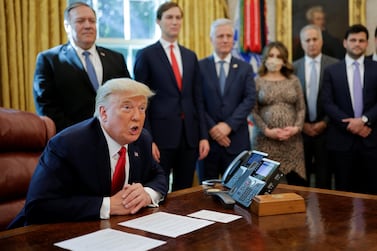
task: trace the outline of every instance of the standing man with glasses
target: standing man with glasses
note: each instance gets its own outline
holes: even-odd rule
[[[96,23],[97,24],[95,11],[86,3],[76,2],[68,6],[64,12],[64,25],[69,41],[68,43],[52,48],[42,52],[37,56],[33,90],[37,114],[50,117],[55,123],[58,132],[71,125],[91,117],[94,111],[96,91],[103,83],[112,78],[126,77],[130,77],[123,55],[114,51],[95,45],[97,33]]]
[[[338,61],[337,59],[326,55],[321,52],[323,44],[322,33],[320,27],[310,24],[301,29],[300,34],[301,46],[306,55],[293,63],[296,75],[300,80],[304,94],[306,105],[306,113],[305,120],[302,132],[303,132],[305,163],[307,179],[310,183],[311,173],[315,178],[315,187],[331,189],[332,177],[332,171],[329,162],[328,152],[326,148],[325,133],[327,126],[328,118],[324,113],[319,97],[321,93],[324,68]]]
[[[335,173],[335,188],[339,190],[364,193],[377,194],[377,167],[376,169],[377,158],[377,62],[370,60],[366,60],[364,55],[368,44],[368,31],[366,27],[360,24],[355,24],[348,28],[344,37],[343,44],[347,51],[345,59],[326,68],[324,72],[322,94],[324,111],[329,117],[329,121],[327,135],[327,146],[334,161]]]
[[[205,124],[204,107],[201,90],[200,71],[196,54],[192,51],[178,44],[177,40],[181,28],[183,13],[180,7],[175,2],[166,2],[159,6],[157,13],[157,23],[161,30],[161,37],[159,41],[139,51],[136,57],[134,68],[135,79],[149,86],[156,94],[151,100],[147,115],[145,126],[151,133],[153,138],[153,145],[152,149],[154,158],[159,162],[164,169],[168,180],[172,170],[173,174],[172,191],[187,188],[192,186],[194,173],[197,160],[206,157],[209,151],[208,134]]]

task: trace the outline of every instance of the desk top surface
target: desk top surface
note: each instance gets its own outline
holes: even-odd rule
[[[170,193],[165,203],[158,208],[147,208],[132,216],[119,216],[106,220],[72,223],[63,223],[31,226],[0,232],[0,244],[1,250],[63,250],[53,245],[54,243],[76,237],[102,229],[111,228],[168,242],[155,250],[295,250],[377,250],[377,196],[332,191],[320,189],[299,187],[280,184],[274,193],[294,192],[300,195],[305,199],[306,213],[300,213],[258,217],[249,210],[237,205],[232,209],[224,209],[219,202],[204,193],[201,186]],[[167,212],[182,215],[186,215],[202,209],[206,209],[241,215],[243,218],[226,224],[217,223],[176,238],[172,238],[155,234],[140,230],[119,226],[117,223],[156,212]]]

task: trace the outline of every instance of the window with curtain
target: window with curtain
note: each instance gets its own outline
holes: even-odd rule
[[[126,60],[128,68],[131,74],[133,73],[133,64],[137,51],[142,48],[155,42],[160,36],[160,30],[156,23],[156,11],[159,5],[167,0],[80,0],[68,0],[68,4],[75,2],[85,2],[93,7],[97,15],[97,40],[96,44],[115,50],[123,54]]]

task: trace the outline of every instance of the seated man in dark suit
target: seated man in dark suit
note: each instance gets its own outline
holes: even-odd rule
[[[58,134],[50,140],[41,157],[30,184],[24,208],[9,227],[15,227],[32,224],[38,224],[56,222],[106,219],[113,215],[119,215],[134,214],[144,207],[149,206],[157,206],[167,193],[168,187],[163,169],[155,162],[152,156],[152,140],[150,134],[143,128],[147,106],[148,98],[154,94],[147,86],[127,78],[112,79],[99,88],[96,99],[95,117],[84,121],[70,127]],[[120,149],[124,149],[122,154],[118,154]]]
[[[117,52],[95,45],[97,32],[96,25],[96,13],[90,6],[85,3],[77,2],[68,6],[64,13],[64,25],[69,41],[68,43],[52,48],[42,52],[37,56],[33,91],[37,114],[50,117],[54,122],[56,126],[57,132],[71,125],[91,117],[94,111],[95,98],[97,88],[103,83],[112,78],[130,77],[123,55]]]

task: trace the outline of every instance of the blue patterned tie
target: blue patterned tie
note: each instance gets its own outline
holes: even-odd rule
[[[359,68],[359,64],[356,60],[353,64],[354,64],[353,86],[354,109],[354,117],[357,118],[361,117],[362,116],[363,108],[363,90],[361,82],[360,72]]]
[[[90,80],[92,84],[94,89],[97,90],[99,86],[98,80],[96,74],[94,67],[90,59],[90,54],[92,54],[88,51],[84,51],[82,54],[84,55],[85,59],[86,69]]]
[[[317,105],[318,85],[318,78],[316,66],[316,62],[317,61],[313,60],[311,62],[311,71],[309,81],[309,95],[308,99],[309,117],[310,121],[315,121],[316,117],[317,109]]]
[[[219,81],[221,93],[223,95],[224,93],[226,78],[224,67],[224,65],[225,61],[221,60],[220,62],[219,60],[220,65],[219,76]]]

